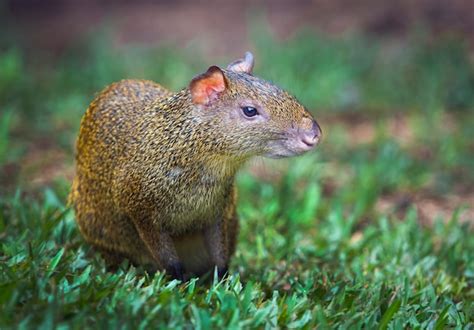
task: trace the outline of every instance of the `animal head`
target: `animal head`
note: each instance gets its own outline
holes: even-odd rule
[[[280,158],[298,155],[313,149],[318,143],[321,137],[321,129],[310,113],[294,97],[278,87],[264,80],[252,75],[254,60],[252,54],[247,52],[244,58],[233,62],[224,70],[216,66],[212,66],[204,73],[194,78],[189,85],[189,89],[193,106],[191,111],[195,112],[196,117],[201,118],[204,126],[219,138],[215,145],[220,146],[220,150],[235,156],[246,157],[260,155],[272,158]]]

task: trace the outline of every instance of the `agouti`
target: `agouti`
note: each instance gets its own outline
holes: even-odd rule
[[[108,265],[114,267],[127,258],[133,263],[155,271],[164,270],[173,277],[181,280],[217,269],[220,277],[226,273],[230,258],[235,250],[238,231],[234,178],[237,170],[252,156],[262,156],[277,158],[299,155],[313,148],[320,141],[321,129],[311,115],[295,98],[276,86],[252,75],[253,57],[248,51],[244,58],[231,63],[225,70],[213,65],[204,73],[191,80],[188,87],[174,93],[151,81],[139,80],[125,80],[112,84],[102,91],[90,105],[82,119],[77,143],[76,172],[69,198],[74,207],[78,226],[86,241],[101,252]]]

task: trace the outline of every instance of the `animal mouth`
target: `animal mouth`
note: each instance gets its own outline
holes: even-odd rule
[[[293,131],[293,132],[269,141],[269,151],[265,156],[265,157],[277,159],[300,155],[314,149],[319,143],[321,139],[321,130],[318,125],[314,120],[312,129],[304,131]]]
[[[276,159],[291,157],[300,155],[314,148],[317,142],[307,141],[308,142],[296,141],[292,139],[286,139],[279,142],[281,143],[273,143],[271,147],[269,152],[267,152],[264,156],[269,158]]]
[[[311,147],[313,147],[317,142],[318,141],[303,139],[301,140],[306,146]]]

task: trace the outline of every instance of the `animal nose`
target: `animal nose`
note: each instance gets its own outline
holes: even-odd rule
[[[321,129],[318,123],[314,120],[313,119],[312,128],[308,130],[302,131],[300,136],[301,142],[305,145],[308,150],[312,148],[316,145],[318,144],[322,134]]]

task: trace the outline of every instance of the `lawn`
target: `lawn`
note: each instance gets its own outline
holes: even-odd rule
[[[211,64],[225,65],[231,58],[210,58],[200,49],[168,47],[150,48],[137,45],[112,46],[102,34],[55,58],[33,57],[20,48],[9,45],[0,55],[0,328],[187,328],[330,328],[474,328],[474,308],[474,64],[468,48],[460,40],[443,38],[434,41],[421,35],[389,44],[366,37],[352,36],[336,39],[305,32],[280,43],[264,32],[255,34],[256,75],[269,79],[294,93],[313,113],[323,128],[323,141],[316,151],[298,158],[273,161],[258,159],[251,162],[237,175],[241,232],[228,279],[206,285],[196,279],[182,284],[161,274],[149,274],[126,263],[115,273],[106,272],[103,260],[82,240],[66,200],[73,171],[74,141],[82,115],[95,93],[111,82],[127,77],[153,79],[177,91]]]

